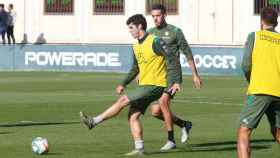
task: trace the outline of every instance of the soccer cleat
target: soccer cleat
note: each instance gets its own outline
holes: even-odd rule
[[[134,150],[130,152],[125,154],[125,156],[139,156],[144,155],[144,149],[134,149]]]
[[[176,144],[175,143],[171,141],[167,141],[167,143],[159,150],[163,152],[166,151],[168,151],[172,149],[175,149],[176,148]]]
[[[182,129],[181,134],[181,141],[182,143],[186,143],[189,138],[191,127],[192,129],[192,122],[188,121],[185,121],[184,126]]]
[[[87,126],[89,130],[90,130],[96,126],[97,125],[94,121],[93,118],[88,117],[84,112],[80,112],[80,116],[81,122],[82,123],[86,126]]]

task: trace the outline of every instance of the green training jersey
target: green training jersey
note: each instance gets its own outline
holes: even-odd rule
[[[148,32],[153,34],[163,39],[167,44],[170,50],[170,52],[175,53],[179,60],[180,53],[182,53],[189,59],[193,58],[191,50],[186,40],[182,31],[178,27],[168,24],[165,23],[158,27],[154,27],[148,30]]]

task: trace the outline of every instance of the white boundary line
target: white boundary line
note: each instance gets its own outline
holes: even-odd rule
[[[202,101],[198,101],[184,100],[177,99],[177,101],[175,98],[174,102],[187,103],[203,104],[207,104],[218,105],[230,105],[239,106],[243,106],[244,104],[229,103],[221,102],[212,102]]]

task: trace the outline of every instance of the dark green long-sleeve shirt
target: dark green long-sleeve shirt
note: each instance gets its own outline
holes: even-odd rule
[[[242,64],[241,66],[244,73],[245,77],[249,83],[250,80],[252,64],[252,54],[254,46],[255,37],[255,33],[253,32],[252,32],[248,35],[247,40],[244,47],[244,52],[243,57]]]
[[[180,62],[177,62],[179,61],[175,59],[177,58],[174,53],[170,53],[170,50],[166,43],[161,39],[157,37],[156,37],[153,42],[152,47],[154,48],[152,48],[155,53],[160,56],[164,56],[165,58],[166,65],[167,69],[167,74],[168,86],[170,86],[175,83],[179,83],[179,85],[182,81],[182,74],[181,69],[178,69],[179,66],[180,68]],[[139,73],[139,69],[137,61],[135,56],[133,52],[133,63],[132,67],[129,72],[125,78],[122,82],[121,85],[125,86],[131,82],[138,74]],[[147,39],[148,33],[146,33],[144,37],[137,42],[142,43]]]
[[[153,34],[163,39],[167,44],[169,48],[171,53],[175,53],[177,57],[177,61],[178,59],[179,61],[180,53],[183,53],[188,59],[192,59],[193,57],[192,52],[188,43],[184,36],[183,32],[178,27],[165,23],[164,23],[160,25],[162,26],[156,27],[154,27],[148,30],[148,32]]]

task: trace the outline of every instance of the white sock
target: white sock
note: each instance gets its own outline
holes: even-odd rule
[[[93,118],[93,119],[96,124],[100,124],[103,120],[103,119],[100,115],[98,116]]]
[[[135,140],[134,144],[135,142],[135,149],[138,150],[143,150],[144,148],[144,141],[142,140]]]

